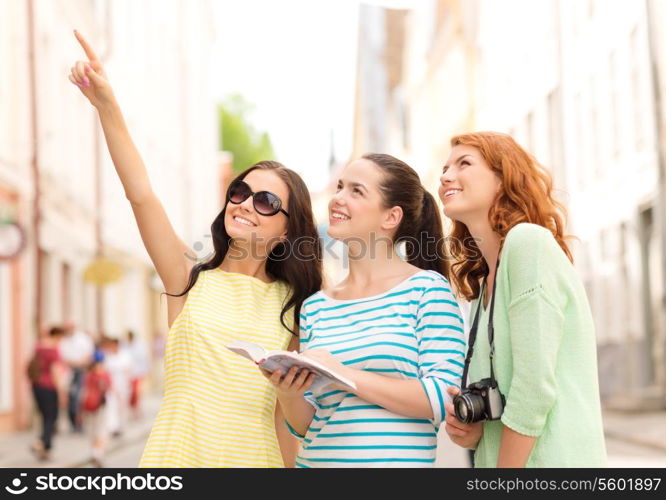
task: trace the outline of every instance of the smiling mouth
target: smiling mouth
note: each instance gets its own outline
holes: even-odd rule
[[[445,190],[444,196],[445,200],[447,198],[449,198],[454,195],[457,194],[463,190],[460,189],[450,189],[446,191]]]
[[[338,212],[334,212],[331,214],[331,218],[337,220],[342,221],[346,221],[351,219],[350,217],[343,214],[337,213]]]
[[[249,227],[256,227],[256,224],[255,224],[247,219],[238,216],[234,216],[233,219],[235,221],[241,224],[245,225]]]

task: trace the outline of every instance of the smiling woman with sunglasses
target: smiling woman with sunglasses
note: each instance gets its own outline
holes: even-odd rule
[[[295,443],[286,431],[273,387],[251,364],[224,347],[232,338],[257,342],[270,350],[298,347],[299,308],[305,299],[320,289],[322,280],[320,245],[307,188],[298,175],[277,162],[263,161],[243,172],[229,187],[226,205],[211,225],[214,253],[207,261],[195,265],[188,256],[193,254],[175,232],[150,184],[144,164],[128,132],[122,114],[100,64],[86,41],[77,33],[77,38],[88,56],[88,61],[79,61],[72,69],[70,79],[97,110],[112,159],[134,213],[145,246],[167,292],[169,334],[165,356],[165,394],[140,463],[142,467],[280,467],[294,463]],[[292,245],[299,250],[298,255],[291,251]]]

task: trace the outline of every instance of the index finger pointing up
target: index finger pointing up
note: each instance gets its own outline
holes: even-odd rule
[[[77,39],[84,50],[90,62],[97,61],[97,57],[95,53],[83,36],[76,30],[73,31]]]

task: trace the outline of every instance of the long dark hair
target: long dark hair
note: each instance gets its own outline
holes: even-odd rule
[[[280,318],[282,325],[294,335],[298,335],[298,327],[300,323],[300,308],[305,299],[321,289],[322,277],[321,245],[314,219],[309,191],[299,175],[278,162],[272,161],[262,161],[255,164],[237,176],[235,180],[242,180],[253,170],[270,170],[283,180],[289,190],[289,201],[286,209],[289,214],[286,241],[276,245],[269,254],[266,265],[266,272],[272,279],[284,282],[290,287],[290,292],[283,306]],[[224,223],[227,204],[211,224],[211,232],[214,249],[214,255],[205,262],[195,265],[191,271],[188,284],[183,292],[173,296],[180,297],[189,292],[196,282],[200,272],[218,268],[222,263],[228,251],[231,239],[227,232]],[[285,319],[287,311],[294,306],[294,329],[290,328]]]
[[[394,236],[394,243],[406,242],[406,260],[413,265],[425,270],[434,270],[448,278],[448,263],[445,257],[446,252],[441,219],[434,197],[424,188],[416,171],[404,162],[390,155],[372,153],[361,157],[372,162],[384,173],[380,188],[386,208],[400,206],[403,211],[403,218]]]

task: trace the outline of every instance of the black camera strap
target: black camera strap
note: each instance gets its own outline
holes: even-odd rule
[[[497,273],[499,266],[499,258],[498,256],[493,283],[493,287],[490,306],[488,325],[488,333],[490,352],[489,351],[490,365],[490,376],[492,381],[497,385],[494,373],[494,319],[493,321],[494,316],[495,294],[497,282]]]
[[[462,378],[462,389],[466,388],[467,384],[467,376],[470,362],[473,355],[475,342],[478,329],[478,323],[484,298],[484,292],[486,288],[487,280],[487,275],[484,279],[480,294],[478,303],[469,335],[469,345],[464,367]],[[497,271],[499,267],[499,257],[495,270],[492,293],[490,307],[490,315],[488,323],[488,333],[490,349],[490,374],[491,380],[495,381],[493,364],[494,354],[494,326],[493,321],[496,285],[497,281]]]
[[[468,344],[468,349],[461,381],[461,389],[465,389],[467,385],[467,375],[471,359],[473,355],[474,348],[478,327],[478,322],[483,299],[483,293],[485,289],[486,280],[485,278],[481,289],[479,302],[477,305],[476,311],[469,335]]]

